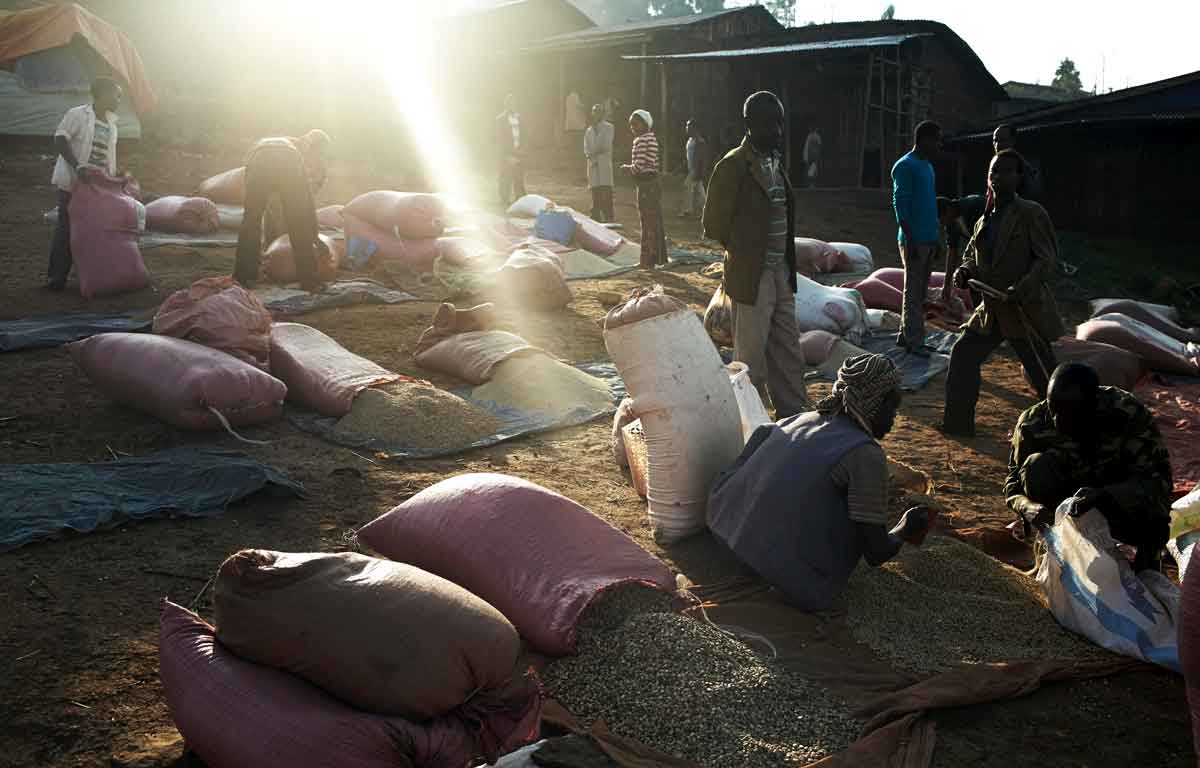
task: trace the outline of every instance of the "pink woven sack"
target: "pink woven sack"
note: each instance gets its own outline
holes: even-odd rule
[[[271,314],[256,295],[244,289],[228,276],[197,279],[189,288],[174,292],[160,307],[153,319],[153,333],[181,338],[223,351],[265,371],[270,371],[270,340]]]
[[[399,717],[374,714],[354,709],[289,673],[241,660],[215,640],[213,627],[180,606],[166,601],[161,615],[159,643],[159,672],[169,712],[186,743],[210,768],[246,768],[250,766],[337,766],[341,768],[463,768],[475,754],[484,754],[489,761],[538,738],[540,714],[538,705],[500,728],[513,734],[501,744],[480,738],[478,720],[456,715],[438,718],[418,724]]]
[[[351,215],[371,224],[375,227],[389,231],[399,238],[420,240],[440,237],[444,233],[446,212],[444,201],[436,195],[417,193],[409,193],[386,190],[377,190],[360,195],[349,202],[343,210],[343,215]]]
[[[116,401],[183,429],[201,431],[222,429],[222,417],[234,427],[267,423],[279,419],[287,389],[283,383],[269,374],[224,352],[171,336],[136,333],[103,333],[67,346],[76,363],[101,392]]]
[[[499,609],[533,648],[548,655],[563,656],[576,650],[578,617],[596,594],[611,585],[631,581],[643,582],[669,591],[675,584],[669,568],[621,532],[570,499],[528,481],[506,475],[483,473],[460,475],[435,484],[359,530],[359,540],[384,556],[414,565],[455,582]]]
[[[368,387],[405,378],[347,350],[331,338],[315,328],[297,323],[274,323],[270,328],[270,352],[272,373],[287,385],[288,400],[327,416],[341,417],[351,410],[354,398],[359,392]]]
[[[140,204],[131,193],[135,191],[134,183],[126,179],[113,177],[89,170],[89,181],[79,180],[73,186],[69,207],[71,252],[82,295],[87,298],[112,295],[139,290],[149,285],[151,280],[138,246]]]
[[[176,196],[162,197],[146,204],[146,225],[148,230],[173,233],[208,234],[218,231],[220,224],[219,210],[214,202],[204,197]]]

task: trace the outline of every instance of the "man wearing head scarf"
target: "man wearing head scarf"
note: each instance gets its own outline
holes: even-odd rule
[[[739,558],[778,590],[787,602],[805,611],[823,611],[834,605],[860,558],[877,567],[896,555],[904,543],[920,545],[933,522],[933,511],[919,507],[907,510],[894,528],[887,529],[887,459],[879,442],[892,428],[900,402],[900,372],[890,360],[878,354],[864,354],[846,360],[829,397],[819,402],[816,410],[757,428],[737,461],[718,476],[709,496],[708,526]]]
[[[800,334],[795,321],[796,262],[794,241],[795,203],[782,158],[785,116],[782,104],[775,94],[761,90],[748,97],[743,108],[746,133],[741,145],[726,154],[713,169],[702,217],[704,236],[722,243],[726,252],[722,285],[733,303],[734,357],[749,366],[749,374],[758,391],[773,404],[779,419],[810,409],[804,382],[806,365],[799,343]]]
[[[328,259],[328,252],[318,237],[319,229],[313,195],[324,183],[326,174],[324,158],[330,139],[323,131],[313,130],[300,137],[265,138],[258,141],[248,154],[245,169],[245,205],[242,225],[239,231],[234,277],[247,288],[258,280],[264,241],[264,223],[268,242],[283,231],[289,235],[301,286],[306,290],[318,290],[321,285],[317,270],[317,258]]]

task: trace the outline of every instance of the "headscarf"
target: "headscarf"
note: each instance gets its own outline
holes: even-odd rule
[[[642,109],[638,109],[633,111],[630,117],[631,122],[634,117],[642,119],[646,126],[648,131],[653,129],[653,120],[651,114],[646,110]]]
[[[893,362],[886,357],[876,354],[864,354],[849,358],[842,364],[830,396],[817,403],[817,411],[826,415],[844,413],[870,434],[874,435],[871,425],[888,395],[900,386],[901,374]]]

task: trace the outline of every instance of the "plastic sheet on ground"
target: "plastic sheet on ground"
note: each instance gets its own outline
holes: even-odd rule
[[[0,553],[68,530],[84,533],[113,527],[126,522],[166,516],[209,517],[220,515],[229,504],[265,489],[274,495],[303,496],[303,488],[281,471],[236,452],[207,448],[184,447],[165,450],[150,455],[89,464],[20,464],[0,465]]]
[[[1194,377],[1172,376],[1157,374],[1142,382],[1135,390],[1138,399],[1153,413],[1169,452],[1171,459],[1175,493],[1182,494],[1190,492],[1200,481],[1200,379]]]
[[[921,389],[933,378],[948,368],[950,350],[959,337],[958,333],[937,330],[928,332],[924,342],[936,352],[927,357],[918,356],[896,346],[896,332],[886,332],[874,331],[863,338],[860,346],[867,352],[883,355],[891,360],[902,372],[901,390],[906,391],[916,391]],[[822,380],[833,381],[828,373],[819,371],[809,375]]]
[[[240,206],[217,204],[220,221],[220,227],[217,232],[202,234],[147,231],[139,235],[138,246],[143,250],[166,246],[205,248],[235,248],[245,209]],[[44,214],[44,220],[52,227],[57,225],[58,216],[57,207]],[[323,232],[340,239],[340,230],[332,230],[322,227]]]
[[[432,458],[457,454],[473,449],[487,447],[522,436],[577,426],[614,413],[617,405],[626,394],[624,384],[612,363],[593,363],[575,366],[580,370],[604,381],[612,387],[613,399],[609,407],[602,410],[579,408],[564,415],[524,411],[514,408],[470,399],[470,386],[451,392],[488,411],[503,422],[503,426],[495,433],[469,444],[435,451],[423,450],[412,446],[384,444],[371,438],[353,439],[335,431],[338,419],[324,416],[289,404],[285,406],[285,417],[299,429],[316,434],[331,442],[351,448],[369,451],[381,458],[396,460],[412,458]]]
[[[263,286],[253,291],[270,311],[279,316],[293,316],[318,310],[360,304],[394,304],[410,301],[418,301],[417,297],[406,292],[388,288],[377,281],[360,278],[328,283],[320,293],[312,293],[301,290],[298,285],[280,286]]]
[[[118,313],[57,313],[12,320],[0,321],[0,353],[28,349],[55,347],[105,332],[145,332],[151,329],[152,317],[143,317],[145,313],[122,312]]]

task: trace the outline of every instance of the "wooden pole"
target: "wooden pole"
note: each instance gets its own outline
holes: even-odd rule
[[[667,62],[663,60],[660,64],[660,111],[661,129],[658,133],[660,145],[661,171],[664,175],[670,171],[669,159],[671,154],[668,142],[673,135],[668,114],[668,89]]]
[[[863,101],[863,121],[862,119],[858,178],[856,184],[859,188],[864,188],[865,160],[865,154],[868,140],[871,79],[873,67],[873,58],[869,52],[866,57],[867,65]]]

